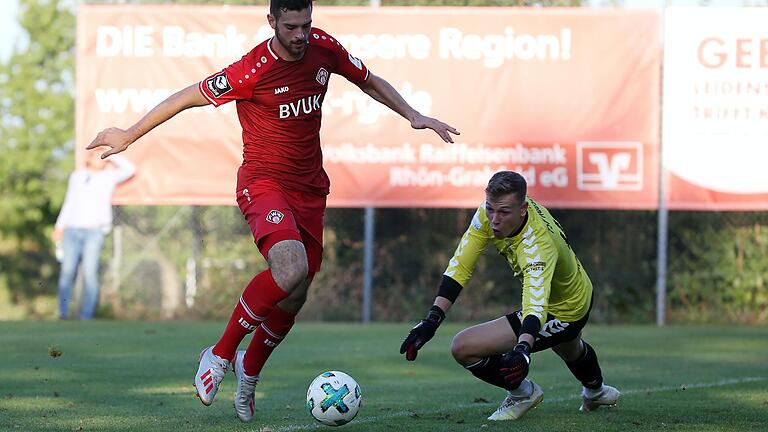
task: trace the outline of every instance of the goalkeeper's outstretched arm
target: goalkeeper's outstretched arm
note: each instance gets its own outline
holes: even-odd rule
[[[430,340],[434,337],[436,330],[445,318],[447,312],[451,307],[457,298],[461,290],[461,285],[450,277],[444,275],[439,286],[437,295],[432,305],[425,318],[420,321],[417,325],[413,327],[403,342],[400,349],[400,353],[406,355],[406,359],[410,361],[415,360],[419,350]]]

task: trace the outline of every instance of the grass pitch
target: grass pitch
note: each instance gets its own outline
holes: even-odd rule
[[[545,401],[519,421],[495,423],[485,420],[503,398],[503,392],[477,380],[451,360],[450,338],[464,326],[446,323],[435,338],[420,353],[416,362],[406,362],[397,349],[411,326],[399,324],[340,324],[300,322],[270,359],[257,389],[257,414],[253,423],[243,424],[235,416],[232,404],[235,376],[229,372],[212,407],[205,407],[195,398],[192,382],[200,349],[216,341],[225,323],[163,322],[68,321],[64,322],[0,322],[0,431],[246,431],[267,432],[327,429],[310,418],[305,407],[306,386],[318,373],[333,369],[345,371],[357,379],[363,390],[363,407],[355,421],[339,429],[345,431],[660,431],[768,431],[768,328],[718,327],[587,326],[585,336],[598,352],[606,382],[619,388],[624,393],[617,408],[588,413],[578,413],[580,387],[556,355],[548,351],[533,355],[531,376],[545,391]]]

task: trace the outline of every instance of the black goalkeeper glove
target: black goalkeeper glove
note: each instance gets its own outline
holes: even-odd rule
[[[417,325],[412,328],[402,344],[400,350],[400,354],[405,354],[408,361],[415,361],[418,350],[425,344],[432,339],[441,322],[445,319],[445,314],[443,310],[434,304],[430,309],[426,317],[420,321]]]
[[[502,378],[512,388],[517,388],[520,384],[528,375],[530,362],[530,351],[531,347],[527,342],[523,341],[517,344],[512,350],[508,352],[502,357],[500,370]]]

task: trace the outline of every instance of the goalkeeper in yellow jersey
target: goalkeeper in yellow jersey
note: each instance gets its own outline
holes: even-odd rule
[[[486,200],[477,211],[462,238],[443,276],[433,305],[424,319],[412,329],[401,346],[400,352],[409,360],[415,360],[419,349],[434,336],[436,330],[470,278],[478,258],[489,242],[493,243],[522,283],[522,309],[497,319],[464,329],[454,337],[451,348],[453,357],[476,377],[488,383],[507,390],[507,397],[488,420],[505,420],[518,419],[544,399],[541,386],[527,379],[532,353],[551,348],[561,357],[571,372],[583,386],[581,411],[591,411],[603,406],[615,406],[620,395],[618,389],[604,384],[596,352],[581,336],[591,310],[593,289],[590,279],[568,243],[563,229],[544,207],[527,197],[527,183],[519,173],[503,170],[492,176],[486,189]]]

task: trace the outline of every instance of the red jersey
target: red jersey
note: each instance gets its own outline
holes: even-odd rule
[[[289,189],[328,195],[330,181],[323,167],[319,133],[321,124],[321,109],[331,73],[339,74],[358,86],[367,80],[369,72],[362,62],[347,52],[336,39],[319,29],[313,28],[308,39],[308,45],[303,57],[297,61],[284,61],[271,48],[272,38],[258,45],[238,61],[198,83],[200,91],[215,107],[233,100],[237,101],[237,112],[243,131],[243,163],[238,172],[238,191],[256,180],[272,179]]]

